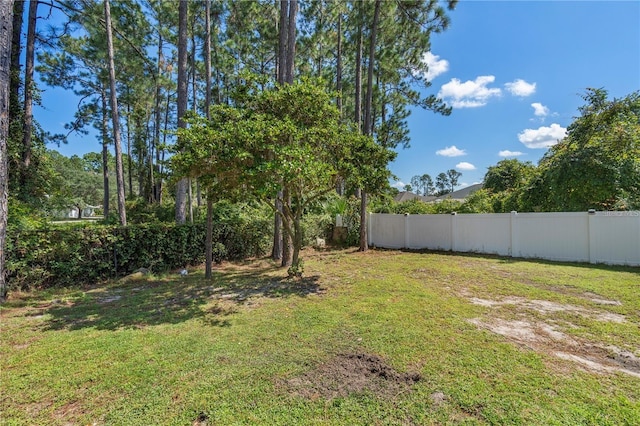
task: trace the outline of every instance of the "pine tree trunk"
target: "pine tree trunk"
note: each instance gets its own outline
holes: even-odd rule
[[[32,149],[33,115],[33,88],[34,84],[33,80],[35,55],[35,37],[38,1],[36,0],[31,0],[29,5],[28,26],[25,65],[24,110],[22,160],[22,183],[25,183],[29,168],[31,163]]]
[[[106,27],[107,45],[109,72],[111,109],[112,109],[113,132],[115,148],[116,171],[118,199],[118,212],[121,226],[126,226],[127,223],[125,205],[124,182],[124,176],[122,159],[121,140],[119,121],[117,97],[115,72],[114,55],[112,33],[110,9],[110,4],[109,0],[104,0],[105,22]]]
[[[192,180],[190,179],[187,180],[188,185],[187,189],[188,189],[187,193],[188,205],[189,223],[194,223],[193,206]]]
[[[211,30],[211,22],[210,18],[211,10],[211,0],[205,0],[205,42],[204,47],[205,73],[206,86],[205,87],[205,115],[208,119],[210,118],[211,96]]]
[[[292,236],[289,231],[291,223],[291,218],[289,221],[289,226],[283,227],[282,234],[282,253],[281,266],[287,266],[291,265],[292,253],[291,255],[292,243]],[[282,191],[283,195],[283,203],[290,207],[291,201],[289,192],[286,188]]]
[[[103,89],[101,94],[102,110],[102,158],[103,180],[103,216],[105,220],[108,219],[109,213],[110,192],[109,183],[109,176],[108,161],[109,157],[108,152],[108,144],[109,140],[108,133],[108,114],[106,94]]]
[[[287,64],[286,65],[287,57],[287,49],[288,27],[288,14],[289,0],[280,0],[279,29],[279,38],[277,59],[278,57],[277,80],[279,84],[284,84],[285,80]]]
[[[131,133],[130,128],[131,130],[130,121],[131,113],[130,104],[127,104],[127,111],[126,118],[125,122],[127,130],[126,134],[127,144],[126,143],[127,151],[127,159],[128,181],[128,193],[131,197],[133,194],[133,189],[132,185],[133,179],[132,166],[131,143]],[[125,192],[125,198],[126,196],[126,190]]]
[[[342,14],[343,13],[339,12],[337,24],[337,32],[336,61],[336,91],[338,95],[336,100],[336,104],[342,118],[343,107],[342,100]]]
[[[297,0],[289,0],[287,31],[286,56],[285,83],[292,84],[294,80],[295,62],[296,38]],[[291,265],[292,253],[292,248],[293,244],[292,239],[293,236],[285,229],[283,229],[282,236],[282,266],[287,266]],[[291,196],[286,189],[283,192],[283,202],[290,206],[291,202]]]
[[[14,122],[19,115],[21,107],[19,97],[21,83],[20,66],[20,57],[22,48],[21,43],[21,34],[23,19],[24,1],[20,0],[14,3],[13,10],[13,16],[12,20],[13,24],[13,33],[11,41],[10,96],[10,100],[9,123]]]
[[[205,92],[205,117],[210,120],[211,94],[211,24],[210,20],[211,8],[211,0],[205,0],[205,40],[204,51],[206,87]],[[212,251],[213,237],[213,191],[209,188],[206,193],[206,202],[207,206],[206,217],[206,235],[205,248],[206,252],[205,267],[205,278],[210,279],[212,276],[213,250]]]
[[[362,108],[361,104],[362,100],[362,65],[363,43],[363,21],[364,17],[363,10],[363,5],[358,1],[359,16],[357,34],[357,41],[355,65],[355,92],[354,121],[358,130],[362,130],[362,118],[361,114]]]
[[[206,234],[205,249],[206,253],[205,266],[205,278],[210,279],[212,276],[213,253],[212,246],[213,240],[212,236],[213,232],[213,191],[208,190],[206,196],[207,194],[207,207],[206,230]]]
[[[286,83],[292,84],[294,80],[295,62],[296,40],[296,30],[297,4],[297,0],[290,0],[289,8],[288,23],[286,62],[287,66],[286,68],[285,79]]]
[[[356,48],[355,72],[354,121],[359,132],[362,130],[362,66],[363,44],[363,29],[364,21],[363,4],[358,1],[358,22]],[[356,188],[356,198],[361,198],[361,188]]]
[[[178,128],[185,128],[186,124],[183,119],[187,109],[188,93],[187,68],[187,27],[188,23],[187,16],[188,12],[187,5],[187,0],[179,0],[179,20],[178,43],[178,95],[177,104]],[[177,183],[176,192],[176,207],[175,216],[177,224],[184,224],[186,221],[186,215],[188,183],[188,178],[183,178]]]
[[[289,4],[288,0],[281,0],[280,4],[279,25],[278,23],[279,37],[277,59],[277,82],[284,85],[286,78],[287,59],[288,17],[288,12]],[[282,227],[282,219],[281,215],[283,207],[281,202],[283,195],[282,191],[279,191],[276,196],[275,205],[276,213],[274,216],[274,229],[272,251],[272,259],[277,261],[282,259],[283,255],[282,238],[283,238]]]
[[[191,83],[192,87],[192,109],[195,115],[197,112],[197,85],[196,52],[195,27],[195,22],[192,23],[191,48],[191,63],[192,79]],[[193,210],[194,206],[193,199],[193,182],[190,178],[189,182],[188,193],[189,219],[190,223],[194,223],[194,214]],[[197,207],[201,207],[201,199],[198,181],[196,178],[195,182],[197,191],[196,192],[196,203]]]
[[[380,9],[380,0],[376,0],[372,27],[370,37],[367,83],[367,88],[364,112],[364,134],[371,136],[373,123],[372,116],[373,82],[373,74],[375,59],[376,42]],[[360,228],[360,244],[359,251],[368,251],[367,224],[367,193],[363,190],[361,195]]]
[[[163,53],[163,39],[160,33],[158,35],[158,52],[157,73],[156,82],[155,105],[155,113],[154,136],[153,140],[156,157],[156,164],[159,168],[159,163],[160,153],[158,148],[160,144],[161,111],[160,105],[161,99],[161,86]],[[155,203],[159,203],[160,199],[159,192],[159,183],[154,179],[152,193],[153,191],[153,199]],[[157,177],[158,180],[162,178]]]
[[[9,129],[9,105],[11,53],[11,45],[13,18],[13,0],[4,0],[0,2],[0,302],[6,301],[7,289],[5,262],[6,234],[7,228],[8,206],[8,152],[7,152]]]

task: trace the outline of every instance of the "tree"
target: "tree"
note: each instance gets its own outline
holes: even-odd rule
[[[581,113],[567,129],[567,137],[549,149],[540,161],[538,167],[529,184],[523,189],[520,197],[523,210],[564,211],[584,211],[589,209],[608,210],[624,210],[640,208],[640,92],[634,92],[621,99],[608,100],[606,89],[588,89],[583,98],[587,103],[579,109]]]
[[[418,195],[429,196],[427,195],[432,195],[435,191],[433,180],[430,175],[425,173],[426,174],[413,176],[411,179],[411,185]]]
[[[35,52],[35,37],[38,1],[36,0],[30,0],[28,20],[28,26],[25,73],[24,102],[24,124],[23,137],[22,160],[22,175],[21,182],[24,186],[26,180],[24,177],[28,175],[31,163],[32,147],[33,115],[33,97],[34,85],[33,80]]]
[[[375,62],[376,42],[380,12],[380,0],[375,0],[374,14],[370,32],[370,46],[368,59],[367,78],[367,84],[364,109],[363,113],[364,117],[363,134],[366,136],[373,136],[373,75]],[[362,191],[361,196],[360,221],[360,251],[368,251],[367,225],[367,207],[368,197],[366,191]]]
[[[462,175],[463,174],[454,169],[450,169],[448,170],[447,170],[446,174],[448,178],[449,188],[450,192],[454,192],[455,188],[458,184],[459,179]]]
[[[112,124],[115,148],[116,168],[118,199],[118,211],[120,223],[123,227],[127,225],[124,188],[124,174],[123,170],[121,146],[116,84],[111,21],[110,8],[110,0],[104,0],[105,27],[107,40],[107,52],[109,73],[110,93],[110,98],[112,114]]]
[[[10,68],[11,60],[11,44],[13,17],[13,0],[5,1],[0,2],[0,303],[6,299],[7,289],[5,263],[6,233],[8,210],[8,169],[7,148],[9,132],[9,99],[11,72]]]
[[[475,194],[474,201],[479,202],[484,197],[486,202],[491,205],[491,210],[497,213],[514,211],[520,209],[518,198],[523,189],[528,185],[536,170],[535,166],[529,162],[523,163],[516,159],[506,159],[500,161],[494,166],[490,166],[484,177],[482,192]]]
[[[187,108],[188,89],[187,80],[187,27],[188,19],[187,15],[188,11],[188,4],[187,0],[179,0],[179,22],[178,45],[178,99],[177,103],[178,125],[178,129],[186,128],[186,123],[184,119]],[[187,190],[189,183],[188,179],[184,178],[177,183],[176,192],[176,222],[180,224],[185,223],[186,217]]]
[[[205,42],[203,50],[205,62],[205,77],[206,81],[205,98],[205,118],[210,121],[211,97],[211,7],[211,0],[205,0]],[[205,249],[206,253],[205,260],[205,278],[210,279],[212,276],[213,252],[213,192],[210,188],[207,192],[206,234]]]
[[[9,118],[12,123],[17,118],[20,112],[20,105],[19,96],[21,83],[20,72],[20,59],[22,48],[21,42],[24,5],[24,1],[14,2],[13,17],[13,33],[11,41],[11,65],[10,70],[11,74],[10,89],[10,114]]]
[[[531,177],[535,167],[531,162],[522,162],[516,159],[505,159],[500,161],[494,166],[490,166],[483,180],[483,189],[495,193],[499,193],[504,191],[517,190],[527,183]]]
[[[435,191],[435,189],[433,181],[430,175],[428,174],[423,174],[419,179],[421,187],[423,191],[423,195],[426,196],[432,195]]]
[[[48,199],[48,209],[56,211],[69,208],[77,208],[80,218],[84,208],[90,205],[96,205],[100,203],[101,199],[101,175],[100,170],[96,170],[95,166],[89,166],[88,161],[84,158],[90,158],[91,156],[81,158],[75,155],[69,158],[62,155],[56,151],[48,151],[47,156],[55,172],[52,178],[51,192]]]
[[[442,172],[437,175],[436,179],[435,186],[438,190],[437,195],[439,196],[444,195],[450,192],[449,190],[451,186],[449,180],[449,178],[447,174],[443,172]]]
[[[188,129],[178,130],[183,137],[176,148],[178,151],[171,161],[178,174],[198,175],[225,188],[242,188],[245,197],[252,196],[272,206],[277,214],[281,215],[284,229],[292,236],[293,248],[290,275],[301,275],[300,250],[302,246],[302,230],[301,221],[305,211],[315,202],[335,188],[336,180],[349,175],[352,183],[370,191],[387,183],[389,175],[386,165],[394,156],[393,152],[375,144],[371,138],[360,134],[354,129],[340,122],[339,113],[329,94],[307,81],[258,92],[251,98],[245,109],[217,105],[213,110],[210,122],[197,121]],[[280,190],[289,197],[281,197],[282,211],[277,211],[271,201]]]

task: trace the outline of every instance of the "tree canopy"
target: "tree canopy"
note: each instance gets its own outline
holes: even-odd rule
[[[336,188],[337,183],[342,180],[371,192],[379,190],[387,184],[390,175],[386,165],[396,154],[374,142],[373,138],[361,134],[355,128],[343,123],[331,96],[321,87],[303,79],[299,82],[259,91],[246,99],[243,107],[213,106],[209,120],[203,117],[192,117],[189,128],[179,130],[179,138],[172,164],[177,176],[197,177],[215,190],[227,193],[235,191],[235,197],[256,198],[268,203],[279,196],[283,207],[281,213],[284,227],[293,238],[292,272],[299,273],[299,252],[302,246],[302,235],[300,221],[305,211],[312,203]]]
[[[605,89],[587,89],[583,97],[586,103],[579,110],[581,114],[568,127],[566,137],[548,150],[536,166],[528,162],[523,163],[515,159],[504,160],[489,168],[484,178],[484,194],[489,198],[494,212],[515,211],[585,211],[590,209],[603,210],[631,210],[640,208],[640,92],[634,92],[620,99],[609,99]]]
[[[580,109],[581,115],[568,127],[566,138],[550,149],[541,160],[536,172],[522,197],[522,206],[528,210],[559,211],[582,211],[590,209],[607,210],[624,210],[640,208],[640,92],[635,92],[620,99],[607,100],[607,90],[601,89],[588,89],[583,97],[586,102]]]

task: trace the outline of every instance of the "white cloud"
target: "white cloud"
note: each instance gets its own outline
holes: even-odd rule
[[[559,124],[554,123],[549,127],[543,126],[537,129],[526,129],[522,132],[518,134],[518,139],[528,148],[547,148],[554,145],[566,136],[566,128],[561,127]]]
[[[476,168],[473,164],[466,162],[462,162],[455,165],[456,169],[468,171],[475,170]]]
[[[397,181],[392,185],[390,186],[403,190],[406,185],[405,183],[401,181]]]
[[[449,67],[449,62],[444,59],[440,59],[439,55],[435,55],[430,52],[425,52],[422,57],[422,62],[428,66],[428,71],[424,74],[424,78],[428,81],[431,81],[438,76],[448,71]]]
[[[437,151],[436,152],[437,155],[448,157],[452,157],[463,156],[467,154],[465,150],[458,149],[455,145],[450,147],[446,147],[445,149],[441,149]]]
[[[458,79],[454,78],[449,82],[443,85],[438,93],[438,97],[442,98],[447,103],[456,108],[465,108],[480,107],[487,104],[489,98],[501,95],[501,89],[497,88],[489,88],[487,85],[494,82],[495,76],[479,76],[473,81],[462,82]]]
[[[536,83],[529,83],[521,79],[517,79],[512,82],[504,84],[506,88],[513,96],[524,97],[529,96],[535,93],[536,87]]]
[[[541,104],[536,102],[537,103],[532,103],[531,105],[534,109],[534,115],[540,117],[545,117],[550,113],[549,108]]]
[[[501,157],[515,157],[523,155],[524,153],[519,151],[501,150],[498,155]]]

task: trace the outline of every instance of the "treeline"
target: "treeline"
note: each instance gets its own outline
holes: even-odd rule
[[[464,203],[451,202],[439,207],[415,206],[411,203],[404,206],[394,206],[391,210],[431,213],[454,211],[472,213],[498,213],[514,211],[537,212],[605,210],[640,210],[640,92],[635,92],[618,99],[609,99],[606,89],[588,89],[583,96],[585,103],[579,110],[580,114],[567,129],[567,136],[547,151],[537,165],[515,159],[506,159],[488,168],[483,180],[483,188],[469,196]],[[429,175],[414,176],[406,190],[412,190],[423,195],[443,195],[451,191],[457,182],[457,171],[451,170],[446,173],[440,173],[434,183]]]
[[[568,128],[566,137],[547,151],[537,165],[515,160],[504,160],[489,168],[485,176],[483,192],[476,194],[477,202],[483,201],[486,211],[501,212],[517,211],[534,212],[605,210],[640,210],[640,92],[631,93],[623,98],[610,100],[605,89],[589,89],[584,95],[585,105],[579,108],[580,114]]]
[[[327,117],[376,142],[376,148],[353,136],[348,161],[341,161],[338,145],[316,145],[323,151],[308,149],[335,169],[323,171],[341,193],[357,193],[361,201],[361,217],[365,217],[368,191],[377,190],[371,182],[384,174],[363,172],[353,165],[367,163],[354,155],[366,153],[371,172],[389,159],[388,150],[410,143],[406,119],[415,105],[444,115],[452,110],[427,91],[425,54],[429,48],[431,34],[445,30],[450,22],[445,10],[456,3],[387,1],[258,1],[88,0],[17,1],[10,3],[13,31],[10,42],[11,62],[10,138],[8,142],[10,211],[37,213],[67,205],[95,204],[96,195],[81,188],[61,188],[60,184],[93,173],[90,182],[102,178],[102,210],[107,218],[115,213],[120,224],[127,225],[127,198],[152,205],[173,204],[177,224],[194,219],[193,207],[211,199],[215,175],[195,175],[193,166],[176,169],[168,157],[181,153],[171,147],[181,139],[194,141],[195,136],[176,131],[187,128],[187,115],[205,119],[203,126],[215,130],[216,121],[209,113],[214,105],[229,107],[241,116],[249,115],[256,98],[306,77],[306,84],[330,94],[331,109],[321,100],[326,115],[315,120],[317,130]],[[62,160],[44,148],[48,142],[64,143],[68,134],[52,135],[33,121],[33,104],[38,101],[38,83],[73,91],[81,99],[73,121],[65,125],[69,134],[95,128],[102,147],[101,160],[94,155],[90,167],[85,159]],[[283,180],[263,184],[260,199],[270,198],[275,212],[273,255],[286,262],[287,251],[300,235],[296,228],[302,212],[291,212],[288,207],[302,205],[300,194],[287,194]],[[263,117],[306,127],[309,121],[295,112],[261,110]],[[253,149],[253,160],[272,161],[276,152],[268,146]],[[245,173],[229,196],[251,186],[243,181],[251,177]],[[361,227],[360,249],[366,249],[366,227]],[[61,172],[65,169],[77,169],[81,164],[86,175]],[[184,142],[178,145],[183,152],[191,148]],[[371,148],[356,150],[357,143]],[[54,21],[48,18],[58,15],[63,19]],[[273,135],[266,131],[262,142]],[[226,188],[217,198],[226,198]]]
[[[428,174],[416,175],[411,178],[410,184],[405,185],[404,190],[410,192],[414,192],[419,195],[428,196],[440,196],[454,192],[456,187],[462,174],[454,169],[450,169],[445,172],[442,172],[437,175],[435,180]]]
[[[420,89],[430,85],[423,77],[427,66],[420,60],[429,47],[430,34],[444,30],[449,22],[442,5],[431,2],[338,2],[319,0],[306,2],[236,1],[111,0],[110,4],[118,113],[123,155],[121,180],[127,197],[139,197],[150,203],[189,197],[194,203],[178,201],[178,222],[189,218],[189,207],[198,200],[198,184],[186,185],[171,181],[167,148],[176,141],[175,130],[187,109],[205,117],[210,104],[234,105],[242,101],[247,81],[257,81],[260,89],[272,88],[284,61],[279,49],[286,31],[294,40],[284,54],[290,56],[292,78],[303,76],[321,78],[326,89],[336,92],[335,102],[344,120],[354,121],[385,147],[407,146],[409,142],[406,120],[410,107],[418,105],[446,115],[451,111],[434,96],[420,96]],[[115,140],[105,10],[103,3],[90,0],[53,0],[49,2],[14,2],[12,52],[10,166],[10,193],[18,200],[33,204],[46,203],[45,195],[55,192],[45,144],[52,142],[64,143],[69,133],[95,128],[102,146],[103,212],[114,211],[113,187],[118,185],[117,155],[113,154]],[[74,120],[66,125],[68,134],[52,135],[33,122],[33,101],[38,99],[39,82],[73,91],[81,98]],[[22,27],[27,27],[26,51],[23,51]],[[56,14],[64,19],[56,24],[46,18]],[[286,22],[281,19],[283,7],[287,12]],[[20,56],[27,56],[22,68]],[[41,80],[36,82],[34,69]]]

